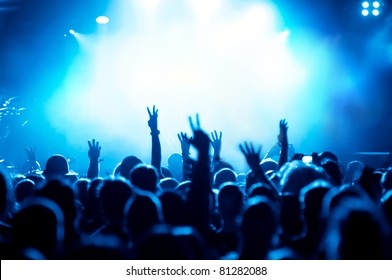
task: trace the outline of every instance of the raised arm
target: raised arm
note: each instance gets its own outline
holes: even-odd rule
[[[215,132],[211,132],[211,144],[212,146],[214,151],[213,156],[213,166],[219,162],[220,162],[221,158],[222,139],[222,132],[219,133],[219,137],[216,130],[213,131]]]
[[[182,133],[177,134],[179,140],[181,145],[181,149],[183,162],[183,176],[182,181],[191,180],[192,161],[191,160],[189,156],[190,152],[190,141],[193,139],[190,137],[188,137],[186,133],[180,132]]]
[[[151,165],[155,167],[159,173],[159,177],[161,178],[163,177],[161,169],[161,159],[162,161],[161,146],[159,136],[160,132],[158,129],[158,109],[156,109],[154,104],[151,112],[149,108],[147,106],[147,110],[149,115],[148,125],[150,128],[150,132],[152,139],[152,148]]]
[[[202,234],[206,234],[209,230],[210,215],[209,210],[211,192],[210,177],[210,161],[209,156],[210,140],[207,134],[201,129],[198,115],[196,115],[196,122],[194,125],[192,118],[188,118],[194,135],[191,144],[195,147],[198,152],[198,158],[193,169],[192,176],[192,182],[187,197],[187,207],[190,223],[198,229]]]
[[[245,142],[244,143],[239,145],[239,147],[252,171],[260,182],[263,183],[267,184],[272,187],[275,188],[274,184],[273,183],[268,177],[263,170],[260,165],[260,155],[262,147],[261,146],[256,150],[253,145],[253,144]]]
[[[25,147],[24,149],[27,157],[27,164],[26,169],[27,173],[33,173],[37,171],[40,171],[41,169],[40,165],[36,159],[36,148],[30,147]]]
[[[288,163],[288,138],[287,134],[288,128],[288,124],[286,120],[285,119],[281,119],[279,125],[279,135],[277,136],[278,142],[281,147],[281,151],[278,164],[278,169],[280,169],[287,161]]]
[[[100,155],[101,147],[99,144],[99,142],[94,139],[91,140],[93,141],[88,140],[88,144],[89,148],[88,155],[90,161],[87,174],[87,178],[92,180],[93,179],[98,177],[99,175],[99,159]]]

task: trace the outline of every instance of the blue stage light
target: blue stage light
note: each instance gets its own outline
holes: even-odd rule
[[[365,1],[363,2],[362,3],[362,7],[366,9],[370,6],[369,2]]]

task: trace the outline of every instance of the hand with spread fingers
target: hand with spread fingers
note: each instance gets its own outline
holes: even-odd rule
[[[148,127],[149,125],[152,134],[157,133],[159,134],[158,125],[158,109],[155,108],[155,104],[152,109],[152,112],[147,106],[148,115],[149,113]]]
[[[220,159],[221,150],[222,146],[222,131],[220,131],[219,136],[216,130],[213,131],[215,132],[211,132],[211,139],[210,141],[212,146],[214,150],[214,154],[213,156],[214,160],[215,160],[219,161]]]
[[[261,162],[260,156],[262,148],[262,146],[259,146],[256,150],[252,143],[244,142],[245,143],[239,145],[239,147],[245,158],[249,166],[253,172],[256,172],[260,170],[260,160]]]
[[[88,155],[91,161],[92,160],[99,160],[101,149],[101,145],[100,147],[99,142],[94,139],[91,140],[93,141],[88,140],[88,144],[89,148]]]
[[[183,158],[185,159],[189,158],[190,148],[192,137],[188,137],[186,133],[182,132],[178,134],[177,135],[181,145],[181,149]]]

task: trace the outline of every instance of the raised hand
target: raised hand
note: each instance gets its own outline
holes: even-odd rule
[[[33,172],[41,170],[41,169],[40,165],[36,159],[36,148],[30,147],[26,147],[24,148],[28,161],[27,159],[26,167],[26,171],[29,173],[33,173]]]
[[[288,124],[286,120],[287,119],[281,119],[279,125],[279,133],[277,137],[277,139],[280,145],[287,145],[288,143],[287,130],[288,132]]]
[[[31,163],[35,163],[36,161],[36,148],[30,147],[26,147],[24,148],[28,161],[30,161]]]
[[[219,133],[219,137],[218,138],[218,134],[216,130],[213,131],[215,132],[211,132],[211,139],[210,141],[212,146],[214,150],[214,158],[215,156],[219,158],[221,152],[222,144],[222,132]]]
[[[260,171],[260,160],[261,162],[260,156],[262,148],[262,146],[259,146],[256,150],[252,143],[244,142],[244,143],[239,145],[239,147],[252,171],[256,173],[256,172]]]
[[[178,134],[177,135],[179,140],[181,144],[181,149],[183,158],[188,158],[189,156],[190,147],[192,138],[187,136],[187,134],[182,132]]]
[[[200,154],[207,155],[208,156],[210,141],[210,140],[207,134],[202,130],[200,126],[200,122],[198,114],[196,114],[196,118],[195,119],[196,123],[194,125],[192,118],[193,117],[189,117],[189,122],[194,135],[190,142],[199,152],[199,156]]]
[[[147,106],[147,110],[149,115],[148,126],[150,127],[151,133],[158,133],[159,135],[158,124],[158,109],[155,108],[155,105],[154,105],[151,112],[149,108]]]
[[[91,140],[93,141],[88,140],[89,149],[88,154],[90,160],[94,160],[98,161],[100,156],[101,146],[100,147],[99,142],[94,139]]]

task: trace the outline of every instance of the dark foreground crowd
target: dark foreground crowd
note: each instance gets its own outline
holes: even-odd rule
[[[88,141],[88,155],[90,160],[87,175],[82,177],[70,171],[67,160],[59,153],[50,157],[42,171],[35,157],[35,149],[26,148],[28,159],[26,172],[21,176],[10,176],[4,169],[0,173],[0,259],[72,259],[76,260],[165,259],[179,260],[204,259],[303,259],[392,259],[392,167],[374,170],[357,161],[350,162],[346,167],[342,165],[336,155],[326,151],[306,156],[293,152],[287,137],[288,126],[285,120],[280,120],[277,144],[261,159],[261,149],[248,142],[242,143],[239,147],[249,166],[248,174],[237,174],[233,167],[221,158],[222,134],[215,131],[209,135],[201,128],[198,116],[189,119],[193,135],[178,133],[182,153],[170,155],[167,167],[162,167],[161,148],[158,126],[158,109],[148,109],[152,153],[151,164],[144,163],[134,155],[126,156],[114,169],[113,176],[99,177],[100,145],[96,140]],[[191,145],[198,151],[197,159],[190,158],[189,152]]]

